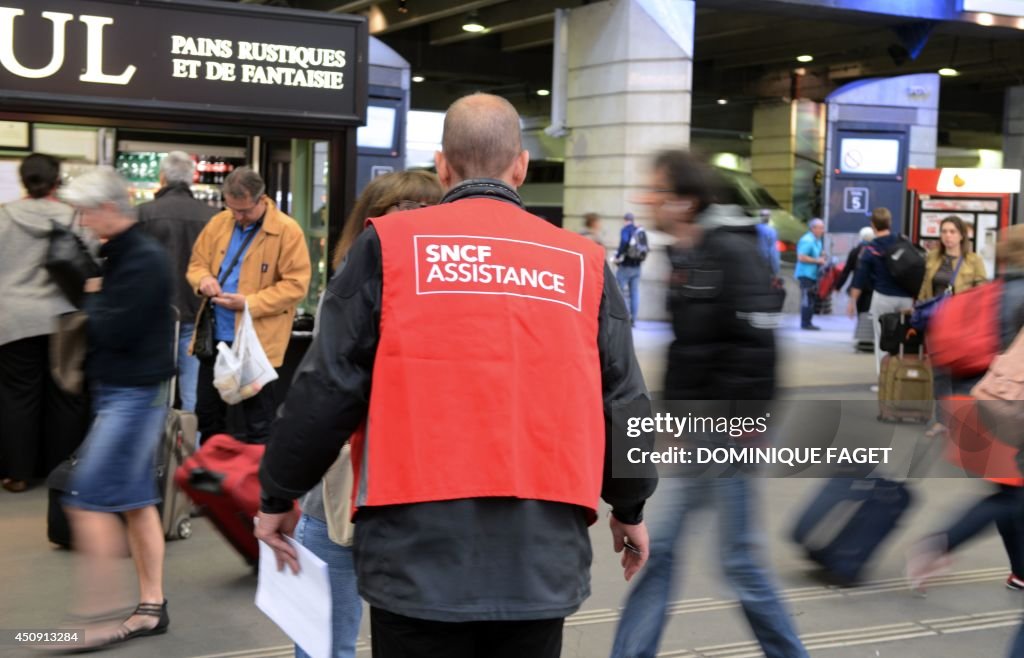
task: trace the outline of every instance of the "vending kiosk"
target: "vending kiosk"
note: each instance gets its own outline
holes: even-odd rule
[[[999,232],[1012,224],[1021,184],[1021,171],[1014,169],[960,169],[956,168],[926,169],[909,168],[907,176],[907,202],[905,208],[905,217],[909,218],[907,233],[912,240],[930,249],[938,244],[941,222],[946,217],[955,216],[962,220],[971,234],[970,249],[982,256],[988,273],[996,273],[995,250]]]

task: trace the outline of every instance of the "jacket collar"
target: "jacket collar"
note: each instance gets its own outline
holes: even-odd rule
[[[155,198],[160,198],[166,195],[175,194],[173,195],[184,194],[191,198],[194,198],[190,188],[188,184],[179,182],[177,183],[170,183],[162,188],[155,194]]]
[[[99,252],[102,257],[115,259],[123,253],[128,250],[138,234],[138,223],[134,222],[126,230],[112,237],[101,245]]]
[[[523,203],[517,192],[509,185],[502,180],[484,178],[466,180],[454,186],[445,194],[440,203],[448,203],[470,198],[488,198],[511,203],[523,209]]]
[[[282,233],[284,225],[281,215],[283,214],[269,196],[264,195],[263,198],[267,207],[262,219],[260,220],[261,226],[261,230],[270,235],[277,235]],[[224,211],[227,215],[232,227],[236,227],[237,223],[231,216],[230,211]]]

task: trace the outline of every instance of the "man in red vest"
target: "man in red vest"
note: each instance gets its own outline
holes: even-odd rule
[[[355,482],[355,558],[360,595],[370,603],[373,656],[559,656],[564,618],[576,611],[590,593],[589,572],[592,554],[587,527],[596,519],[599,497],[612,505],[611,532],[628,580],[644,565],[649,549],[641,511],[657,479],[611,477],[612,411],[637,401],[649,411],[648,396],[633,350],[629,314],[599,245],[527,213],[515,189],[524,182],[529,158],[520,141],[520,119],[510,103],[493,95],[475,94],[455,102],[446,114],[442,151],[436,155],[437,173],[448,191],[440,205],[371,219],[324,295],[318,335],[297,374],[272,435],[260,472],[263,495],[257,535],[274,549],[280,565],[296,566],[294,550],[281,537],[295,526],[290,502],[317,484],[350,435]]]

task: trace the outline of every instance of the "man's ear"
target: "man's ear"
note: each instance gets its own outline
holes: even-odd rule
[[[450,189],[452,186],[452,172],[443,153],[440,151],[435,151],[434,157],[434,161],[437,175],[444,189]]]
[[[527,174],[529,159],[529,152],[526,150],[522,150],[513,163],[511,174],[511,180],[513,187],[517,188],[523,185]]]

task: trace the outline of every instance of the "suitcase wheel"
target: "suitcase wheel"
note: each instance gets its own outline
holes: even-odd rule
[[[177,523],[176,534],[179,539],[188,539],[192,534],[192,523],[190,518],[184,518]]]

